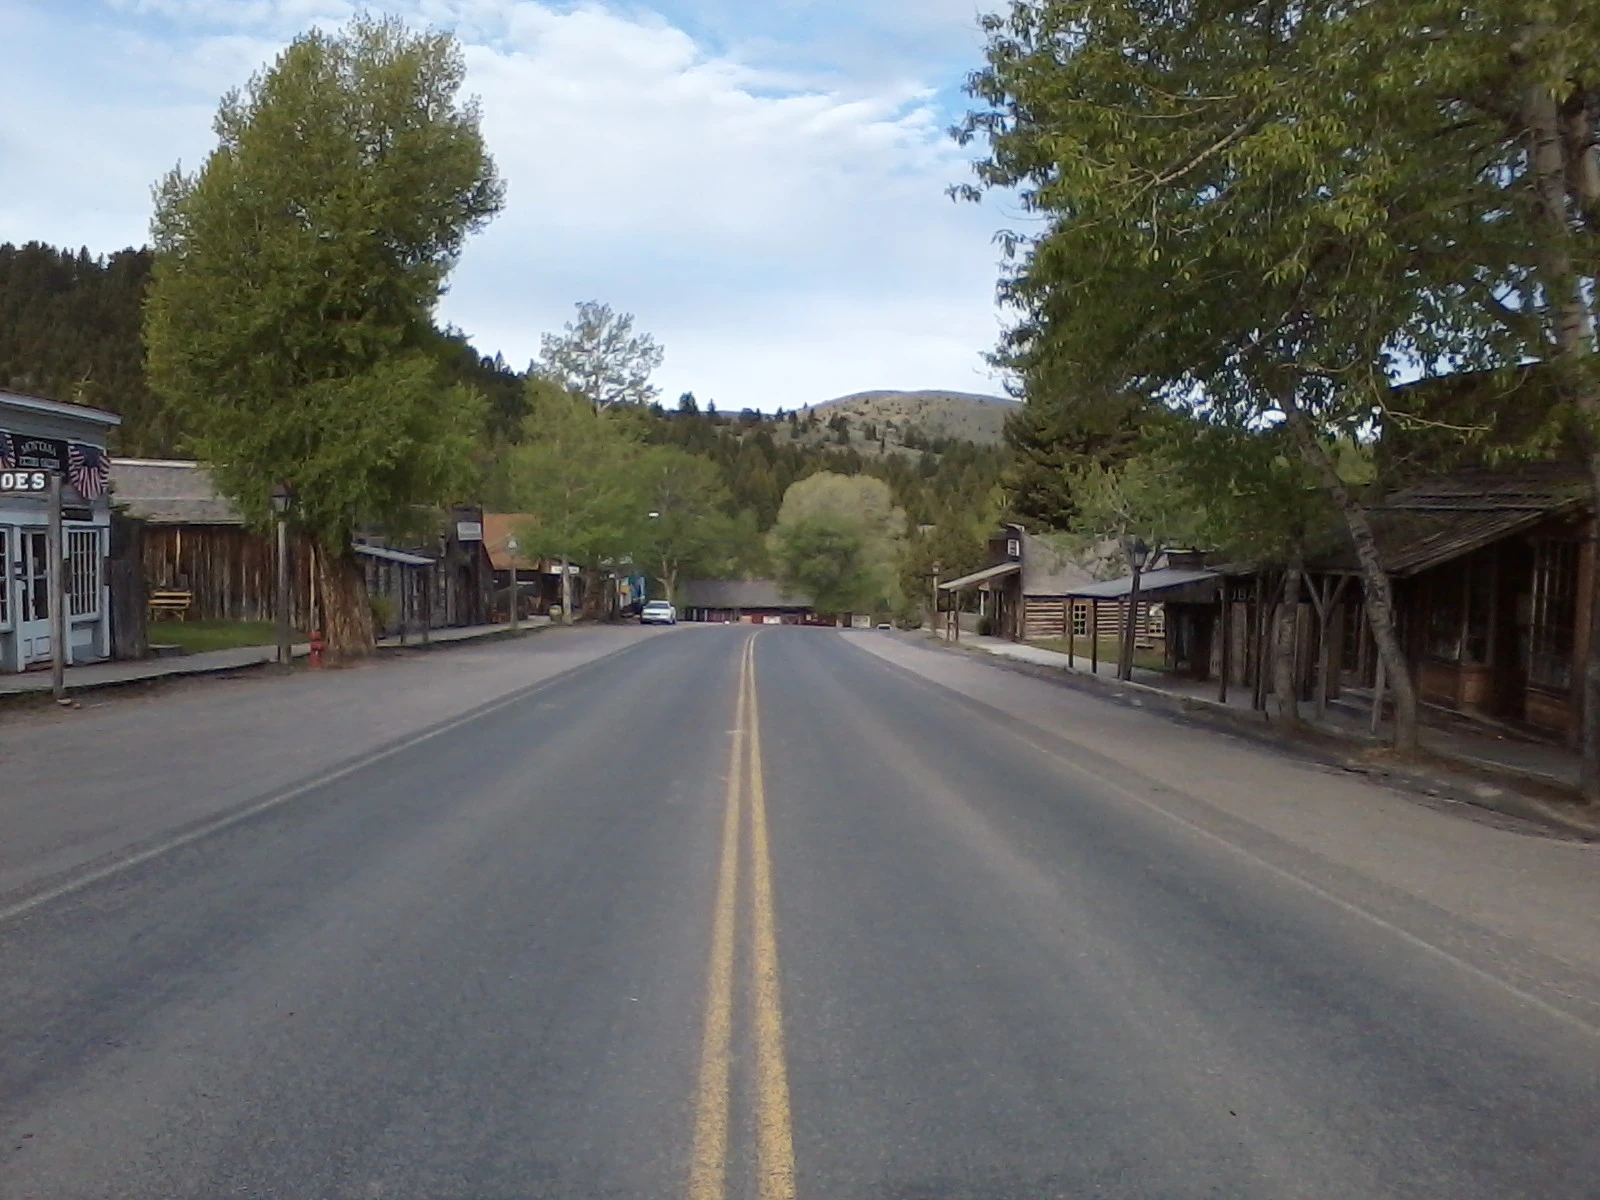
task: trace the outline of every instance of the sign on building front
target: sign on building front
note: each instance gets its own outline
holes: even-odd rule
[[[45,493],[49,486],[49,473],[42,470],[0,470],[0,493]]]

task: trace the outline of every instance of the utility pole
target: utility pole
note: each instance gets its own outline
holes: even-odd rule
[[[49,479],[47,534],[49,608],[52,643],[52,684],[54,697],[58,704],[67,704],[64,675],[68,650],[67,637],[65,571],[62,502],[62,480],[60,472],[50,472]]]

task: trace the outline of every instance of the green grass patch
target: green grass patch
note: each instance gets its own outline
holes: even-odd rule
[[[211,621],[164,619],[150,622],[148,629],[148,641],[153,644],[178,645],[186,654],[240,647],[271,645],[276,642],[276,625],[271,621]]]
[[[1156,671],[1164,670],[1164,653],[1158,649],[1143,649],[1135,647],[1134,666]],[[1103,636],[1099,640],[1099,660],[1101,664],[1116,662],[1120,651],[1120,639]],[[1076,635],[1073,639],[1074,645],[1073,654],[1085,665],[1090,661],[1091,639],[1088,635]],[[1068,640],[1064,638],[1034,639],[1030,644],[1064,654],[1069,653]]]

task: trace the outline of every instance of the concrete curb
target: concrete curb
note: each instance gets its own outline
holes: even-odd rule
[[[1587,842],[1600,841],[1600,817],[1572,811],[1577,806],[1574,790],[1553,780],[1493,764],[1444,756],[1424,751],[1414,761],[1393,760],[1379,741],[1310,729],[1299,735],[1284,735],[1260,712],[1240,710],[1198,697],[1178,695],[1145,684],[1117,680],[1014,658],[977,647],[949,643],[923,629],[920,640],[944,651],[962,653],[1008,670],[1136,708],[1164,713],[1182,720],[1240,735],[1272,748],[1371,779],[1381,784],[1453,803],[1463,803],[1537,825],[1570,838]]]

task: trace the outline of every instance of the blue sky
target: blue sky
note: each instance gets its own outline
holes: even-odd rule
[[[540,332],[561,328],[578,300],[599,299],[630,312],[668,351],[657,381],[669,398],[689,389],[723,407],[795,407],[859,389],[931,387],[999,391],[981,357],[997,338],[995,230],[1021,221],[1006,204],[954,205],[942,190],[969,177],[965,154],[944,133],[965,108],[960,83],[980,61],[979,0],[661,0],[651,4],[544,3],[537,0],[393,0],[368,7],[458,32],[468,61],[468,90],[481,97],[486,137],[509,187],[507,211],[468,247],[440,315],[521,368],[537,351]],[[210,124],[219,96],[265,63],[300,29],[341,24],[353,7],[344,0],[0,0],[0,43],[8,50],[0,84],[0,242],[35,239],[103,252],[146,240],[152,182],[175,162],[197,165],[213,143]]]

